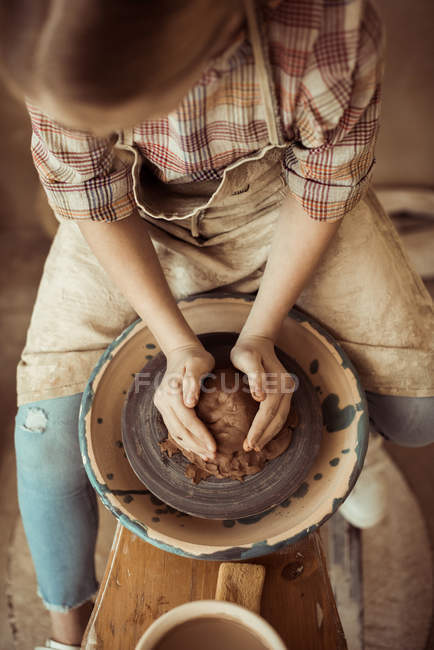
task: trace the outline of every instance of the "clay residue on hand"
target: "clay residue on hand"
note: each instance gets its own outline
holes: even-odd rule
[[[292,405],[286,423],[279,433],[259,452],[253,450],[248,452],[243,451],[243,442],[259,407],[259,403],[251,396],[247,381],[243,379],[243,373],[238,372],[233,366],[212,371],[212,375],[207,377],[203,384],[198,403],[195,408],[197,415],[205,424],[217,443],[216,459],[207,462],[194,453],[184,450],[177,445],[175,438],[171,435],[160,443],[161,450],[171,456],[176,453],[182,453],[190,462],[184,473],[196,483],[209,476],[242,480],[245,476],[257,473],[263,468],[266,462],[279,456],[287,449],[290,443],[293,429],[297,426],[298,418]]]

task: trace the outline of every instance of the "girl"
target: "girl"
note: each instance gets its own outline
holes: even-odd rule
[[[273,349],[283,319],[294,303],[322,323],[340,342],[354,362],[367,392],[372,426],[399,444],[422,445],[432,441],[433,386],[432,300],[404,254],[396,231],[369,188],[379,119],[383,47],[382,27],[370,0],[118,0],[75,0],[72,11],[66,0],[2,1],[0,38],[4,73],[13,92],[27,103],[32,125],[32,155],[42,183],[60,225],[47,258],[17,374],[18,409],[15,434],[20,508],[37,575],[39,592],[52,618],[52,634],[45,648],[79,647],[97,585],[93,560],[98,521],[96,500],[83,468],[78,447],[77,424],[81,395],[92,368],[108,343],[139,315],[147,324],[167,358],[167,370],[154,400],[169,430],[181,431],[185,446],[208,458],[215,453],[215,441],[195,414],[201,376],[215,364],[183,317],[176,300],[194,293],[218,290],[257,294],[231,354],[231,362],[249,377],[250,392],[261,404],[244,445],[260,448],[278,432],[290,409],[290,393],[266,391],[264,378],[269,371],[286,375]],[[169,380],[178,377],[175,391]]]

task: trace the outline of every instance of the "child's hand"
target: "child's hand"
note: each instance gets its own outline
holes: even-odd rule
[[[154,395],[154,404],[159,411],[171,436],[178,446],[198,454],[205,460],[215,458],[216,443],[214,438],[205,425],[198,417],[194,409],[199,399],[201,377],[212,370],[215,364],[214,357],[199,343],[178,348],[167,354],[167,368],[162,380]]]
[[[230,358],[233,365],[248,376],[250,391],[254,399],[261,402],[244,442],[243,447],[245,451],[260,450],[281,430],[285,423],[290,410],[290,406],[295,383],[294,379],[277,358],[274,348],[274,342],[266,337],[241,334],[236,344],[231,350]]]

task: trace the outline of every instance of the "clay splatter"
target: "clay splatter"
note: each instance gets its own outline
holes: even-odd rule
[[[297,490],[292,496],[296,498],[302,498],[307,494],[309,487],[307,482],[303,482]]]
[[[317,359],[315,359],[311,362],[310,367],[310,373],[312,374],[316,374],[318,371],[319,367],[319,363]]]
[[[239,524],[248,525],[257,523],[259,521],[275,510],[275,506],[259,514],[241,518],[236,520]]]
[[[339,408],[339,399],[338,395],[331,393],[323,400],[322,405],[323,420],[327,430],[330,433],[345,429],[351,424],[355,416],[356,410],[354,406],[350,404],[343,408]]]
[[[233,520],[223,520],[223,526],[227,528],[231,528],[235,526],[235,521]]]
[[[322,479],[323,475],[320,473],[316,473],[318,474],[315,474],[313,478],[314,478],[315,481],[317,481],[321,479]]]
[[[329,464],[332,466],[337,466],[341,460],[337,457],[329,461]]]

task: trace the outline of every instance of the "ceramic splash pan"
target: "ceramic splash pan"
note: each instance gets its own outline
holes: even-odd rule
[[[295,492],[281,503],[250,517],[215,520],[191,516],[165,503],[144,487],[129,463],[122,443],[121,424],[122,409],[133,378],[143,367],[145,362],[154,358],[160,351],[154,337],[142,321],[137,320],[116,338],[103,354],[93,371],[83,394],[79,422],[80,445],[85,467],[91,482],[104,504],[122,524],[143,539],[164,550],[188,557],[211,560],[241,560],[273,552],[299,539],[325,522],[338,508],[352,489],[362,468],[368,440],[369,423],[366,399],[355,369],[343,350],[326,330],[300,310],[293,308],[284,320],[276,346],[297,362],[309,378],[319,397],[323,420],[319,451],[309,471]],[[222,332],[240,332],[254,300],[254,295],[227,293],[211,293],[192,296],[178,303],[189,325],[199,334]]]

